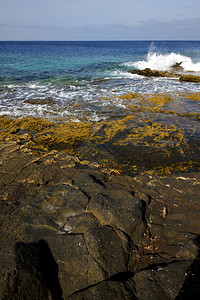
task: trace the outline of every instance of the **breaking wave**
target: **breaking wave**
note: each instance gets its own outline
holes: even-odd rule
[[[153,70],[167,71],[168,70],[173,66],[177,64],[181,64],[180,65],[185,71],[189,71],[200,72],[200,62],[194,63],[190,57],[177,53],[173,52],[166,54],[159,53],[155,48],[154,45],[151,45],[146,60],[137,61],[135,62],[131,62],[125,63],[126,66],[133,67],[140,70],[142,69],[149,68]]]

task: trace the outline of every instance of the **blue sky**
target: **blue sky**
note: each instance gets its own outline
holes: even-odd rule
[[[154,40],[158,39],[200,40],[200,0],[168,0],[166,1],[156,0],[58,0],[0,0],[0,40]]]

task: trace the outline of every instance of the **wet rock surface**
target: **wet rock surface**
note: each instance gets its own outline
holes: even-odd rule
[[[131,175],[124,172],[120,175],[118,169],[105,168],[91,160],[82,160],[76,156],[60,150],[46,150],[37,148],[33,148],[33,140],[18,136],[22,125],[12,123],[11,129],[16,138],[4,138],[1,144],[0,185],[0,256],[0,299],[114,299],[156,299],[198,299],[199,293],[200,206],[200,172],[184,172],[161,176],[157,174],[140,173]],[[115,129],[111,125],[106,133],[111,138]],[[88,137],[88,126],[85,133]],[[50,124],[42,123],[43,127]],[[27,131],[22,134],[31,134]]]
[[[200,130],[199,115],[198,111],[182,112],[183,110],[174,98],[168,95],[149,95],[144,96],[130,93],[131,94],[121,96],[122,101],[128,101],[128,115],[92,123],[74,122],[67,122],[53,123],[47,120],[34,118],[12,119],[5,117],[0,118],[0,141],[2,145],[0,149],[0,153],[4,153],[4,142],[10,143],[10,149],[20,149],[27,152],[26,156],[23,163],[19,163],[22,154],[18,151],[16,155],[11,156],[10,162],[6,157],[2,162],[2,168],[8,164],[10,169],[18,168],[22,169],[28,158],[36,160],[50,152],[57,154],[62,151],[77,157],[77,162],[80,160],[97,166],[106,172],[114,171],[134,175],[143,172],[166,174],[176,171],[196,171],[200,169]],[[198,93],[194,94],[184,95],[184,101],[195,103],[196,107],[200,98]],[[138,102],[130,105],[131,101]]]
[[[26,103],[34,105],[44,105],[53,104],[54,102],[52,98],[50,97],[42,99],[28,99],[23,102]]]
[[[200,83],[200,76],[192,75],[181,75],[179,79],[179,81],[184,82],[193,82]]]
[[[142,70],[131,70],[130,73],[144,76],[149,77],[164,77],[179,78],[179,81],[182,82],[194,82],[199,83],[200,81],[200,76],[199,76],[192,74],[182,74],[183,72],[183,68],[181,67],[181,63],[176,63],[178,64],[173,65],[171,69],[172,69],[172,72],[166,71],[152,70],[148,68],[146,68]],[[175,72],[178,71],[178,73]]]
[[[191,299],[199,298],[199,286],[200,208],[199,204],[200,194],[200,138],[199,134],[200,130],[198,107],[200,99],[199,93],[149,94],[128,93],[117,97],[117,101],[124,107],[124,114],[97,122],[51,122],[45,119],[33,118],[0,118],[0,253],[0,299],[42,299],[112,299],[156,299]]]
[[[155,70],[151,70],[150,68],[146,68],[142,70],[131,70],[130,73],[144,76],[149,77],[178,77],[178,74],[177,74],[173,72],[163,71]]]

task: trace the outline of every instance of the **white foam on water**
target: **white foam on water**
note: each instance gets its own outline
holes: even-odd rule
[[[146,61],[140,61],[136,62],[132,65],[136,67],[136,68],[141,69],[149,68],[153,70],[159,70],[166,71],[170,69],[171,67],[177,63],[181,63],[181,65],[185,71],[192,71],[199,72],[200,70],[200,62],[196,63],[193,63],[191,58],[180,54],[174,53],[173,52],[169,54],[149,53],[148,53]]]
[[[108,77],[108,79],[113,78],[119,78],[117,79],[126,78],[133,78],[131,79],[136,78],[134,79],[140,78],[140,76],[136,74],[132,74],[128,72],[120,70],[115,70],[109,73],[110,77]]]
[[[93,121],[98,121],[104,119],[117,112],[125,108],[123,101],[119,101],[117,96],[131,92],[136,93],[150,93],[161,92],[186,91],[200,92],[200,85],[193,83],[180,83],[178,79],[160,78],[148,78],[130,73],[120,66],[120,69],[108,70],[104,73],[104,77],[99,82],[97,80],[91,83],[90,81],[84,81],[76,85],[68,86],[55,85],[51,83],[36,82],[32,82],[19,85],[18,84],[6,85],[4,90],[0,92],[0,115],[27,116],[37,116],[56,120],[61,117],[78,121],[83,117]],[[179,58],[183,61],[181,66],[197,67],[200,63],[194,64],[191,59],[176,53],[162,54],[151,50],[148,54],[147,59],[143,61],[125,63],[134,68],[136,63],[142,68],[149,67],[156,69],[167,69],[174,63],[179,62]],[[45,105],[34,105],[30,103],[26,103],[25,100],[30,100],[45,99],[50,97],[53,101]],[[101,82],[105,78],[110,80]]]
[[[147,68],[149,68],[153,70],[166,71],[170,69],[171,67],[177,63],[181,63],[181,68],[182,66],[185,71],[189,71],[200,72],[200,62],[194,63],[190,57],[183,55],[182,54],[173,52],[165,54],[160,53],[154,50],[156,49],[152,47],[151,46],[147,55],[146,60],[125,62],[123,65],[129,67],[133,67],[140,70]]]

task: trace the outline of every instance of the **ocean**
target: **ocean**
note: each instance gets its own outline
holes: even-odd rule
[[[178,79],[160,78],[146,78],[142,76],[130,74],[129,70],[149,68],[159,70],[168,70],[176,63],[181,63],[185,72],[200,75],[200,41],[86,41],[44,42],[0,42],[0,115],[6,115],[12,117],[22,117],[31,116],[45,118],[56,121],[65,120],[78,121],[82,120],[91,121],[98,121],[123,114],[125,105],[123,100],[119,100],[118,96],[129,93],[153,94],[158,93],[175,93],[200,92],[200,85],[196,83],[180,83]],[[192,110],[198,111],[200,102],[196,101],[193,105]],[[188,103],[183,111],[189,112],[191,108]]]

